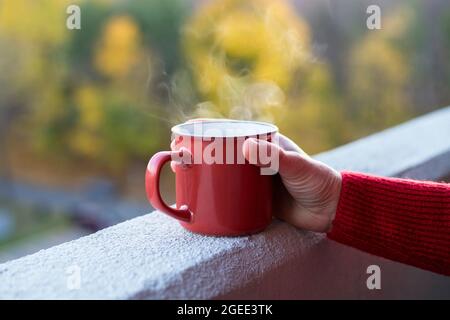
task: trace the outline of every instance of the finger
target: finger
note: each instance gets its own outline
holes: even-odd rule
[[[262,155],[267,155],[268,158],[270,158],[270,161],[276,161],[279,156],[278,154],[283,151],[279,146],[273,143],[269,142],[265,140],[261,140],[253,138],[247,138],[243,144],[242,149],[244,156],[250,164],[253,164],[262,167],[267,166],[267,159],[263,159]]]
[[[178,164],[177,162],[173,161],[171,161],[170,164],[171,169],[174,173],[176,172],[176,168]]]
[[[171,142],[170,147],[172,151],[176,151],[177,149],[176,145],[176,141],[174,138]],[[170,166],[172,171],[175,173],[176,171],[177,162],[173,161],[171,161]]]
[[[175,171],[178,166],[180,166],[183,168],[188,168],[192,166],[193,160],[191,152],[186,148],[182,147],[177,150],[172,151],[171,154],[171,158],[172,160],[170,164],[172,171],[176,172]]]
[[[243,149],[244,157],[252,164],[259,166],[267,166],[268,164],[266,159],[261,159],[261,154],[268,154],[271,161],[278,161],[279,173],[284,178],[290,178],[297,177],[303,170],[311,168],[314,164],[312,159],[296,151],[288,151],[284,150],[279,146],[265,140],[260,140],[253,138],[248,138],[243,145]]]
[[[279,140],[277,141],[281,148],[282,148],[287,151],[294,151],[309,157],[310,156],[294,142],[292,140],[280,133],[276,133],[278,134],[274,138]]]

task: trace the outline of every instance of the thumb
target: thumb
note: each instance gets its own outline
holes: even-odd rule
[[[268,166],[268,162],[267,159],[263,159],[262,155],[267,155],[270,159],[270,161],[278,161],[279,174],[284,178],[287,179],[298,177],[298,174],[309,167],[313,166],[313,160],[307,156],[306,156],[294,151],[286,151],[276,144],[265,140],[261,140],[253,138],[248,138],[243,145],[243,152],[244,156],[250,163],[261,167]]]

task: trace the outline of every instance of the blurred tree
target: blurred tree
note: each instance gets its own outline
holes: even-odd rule
[[[450,65],[447,60],[450,55],[450,33],[448,27],[450,12],[450,6],[448,0],[441,0],[423,1],[415,0],[408,4],[408,9],[414,13],[409,25],[408,32],[404,35],[403,39],[402,53],[407,56],[410,68],[410,98],[417,113],[425,113],[434,109],[438,106],[448,105],[450,101]]]
[[[219,112],[226,114],[229,109],[238,103],[247,84],[258,82],[272,82],[283,90],[288,88],[292,79],[293,71],[307,60],[309,51],[309,32],[305,23],[296,16],[287,2],[267,0],[261,1],[246,1],[227,0],[211,2],[200,8],[188,23],[185,29],[184,46],[189,60],[192,64],[197,85],[201,95],[216,104]]]
[[[0,107],[11,106],[23,110],[19,125],[14,126],[16,137],[22,137],[21,143],[16,143],[11,147],[40,153],[46,159],[55,158],[77,165],[97,166],[123,176],[126,168],[135,159],[142,160],[162,146],[160,135],[167,124],[159,120],[165,116],[150,89],[155,55],[150,54],[149,41],[144,41],[140,26],[127,11],[131,11],[131,6],[125,7],[119,1],[80,1],[82,12],[82,31],[71,31],[66,29],[65,22],[67,15],[65,10],[70,1],[46,0],[39,2],[31,0],[8,0],[0,2],[0,42],[2,46],[0,83],[5,84],[0,95]],[[142,7],[146,7],[145,2],[140,1]],[[137,10],[137,5],[133,4],[133,10]],[[167,8],[166,3],[160,5]]]
[[[27,137],[28,144],[39,145],[39,135],[36,135],[36,125],[42,119],[48,117],[49,113],[58,113],[57,107],[62,102],[61,89],[62,78],[66,69],[58,51],[64,43],[66,38],[65,29],[65,8],[69,1],[47,0],[39,2],[28,0],[5,0],[0,3],[0,36],[2,47],[0,81],[6,83],[1,89],[0,107],[16,109],[14,114],[20,115],[20,119],[7,119],[9,123],[16,120],[22,121],[22,127],[28,130],[20,130],[20,137]],[[16,148],[24,142],[18,142],[10,146]]]
[[[189,1],[181,0],[136,0],[132,1],[123,2],[124,10],[132,16],[145,36],[143,40],[145,45],[152,47],[160,58],[159,62],[163,70],[168,76],[172,76],[178,69],[184,65],[184,59],[180,47],[180,31],[190,13],[191,6]]]
[[[82,15],[82,32],[70,32],[70,37],[68,42],[64,48],[67,63],[71,68],[71,72],[70,76],[72,80],[68,85],[69,89],[73,82],[82,79],[95,77],[95,69],[92,64],[91,58],[94,54],[97,42],[101,35],[105,21],[113,14],[113,7],[111,1],[82,1],[80,4]]]
[[[411,106],[407,94],[407,87],[409,79],[408,56],[402,52],[401,42],[411,25],[413,13],[403,6],[383,17],[383,29],[379,31],[368,31],[365,37],[354,46],[349,57],[348,70],[349,83],[347,95],[349,104],[346,116],[349,120],[349,124],[353,125],[353,135],[362,136],[388,127],[405,120],[411,116]]]
[[[132,18],[128,16],[118,16],[116,17],[112,17],[106,24],[101,40],[94,58],[96,68],[104,75],[113,79],[119,79],[124,77],[137,63],[143,57],[140,57],[140,34],[138,29]]]

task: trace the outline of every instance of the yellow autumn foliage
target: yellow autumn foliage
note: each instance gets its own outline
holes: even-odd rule
[[[77,123],[69,137],[69,144],[72,150],[78,154],[92,158],[100,155],[103,151],[101,147],[104,145],[102,138],[99,133],[99,131],[103,117],[102,93],[99,89],[89,85],[83,85],[78,88],[76,92],[74,101],[76,110],[78,115],[78,119]]]
[[[105,25],[100,42],[95,54],[94,61],[96,68],[103,74],[114,79],[120,79],[127,75],[139,60],[140,56],[141,38],[140,32],[134,20],[128,16],[113,16]]]
[[[0,33],[19,40],[24,39],[35,45],[54,45],[64,40],[67,32],[65,21],[66,21],[66,8],[69,4],[76,4],[77,1],[61,0],[2,0],[0,3]]]
[[[102,144],[100,138],[87,131],[83,130],[77,130],[69,137],[69,141],[71,149],[81,156],[86,157],[91,159],[101,155],[101,149],[99,148]]]
[[[102,120],[103,115],[102,104],[101,98],[102,92],[99,92],[95,87],[85,85],[80,87],[77,91],[75,95],[75,102],[76,106],[79,116],[79,121],[81,126],[92,129],[99,127]]]
[[[283,91],[287,90],[292,83],[294,70],[301,66],[309,57],[309,30],[307,26],[295,13],[287,1],[277,0],[252,0],[243,2],[235,0],[214,1],[201,7],[195,15],[188,21],[184,34],[183,44],[188,59],[191,63],[198,89],[204,98],[211,101],[215,106],[215,111],[224,116],[230,116],[230,111],[238,105],[244,103],[242,93],[255,89],[251,86],[256,83],[268,84],[279,87]],[[252,110],[253,116],[257,110]]]

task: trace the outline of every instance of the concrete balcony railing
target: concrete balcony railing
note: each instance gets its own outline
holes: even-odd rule
[[[297,230],[277,220],[263,233],[246,237],[232,238],[206,237],[190,233],[181,228],[177,222],[158,212],[152,212],[85,237],[0,265],[0,298],[76,299],[107,298],[117,299],[216,298],[289,298],[450,298],[450,278],[370,255],[327,239],[325,235]],[[346,169],[383,175],[438,180],[450,174],[450,106],[384,131],[316,156],[320,160],[339,170]],[[369,290],[366,285],[367,267],[374,264],[381,267],[381,290]]]

